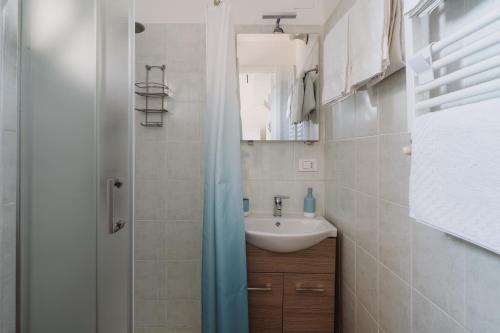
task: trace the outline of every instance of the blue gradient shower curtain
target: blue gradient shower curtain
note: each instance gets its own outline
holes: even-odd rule
[[[236,37],[231,18],[230,0],[224,0],[219,6],[209,5],[207,16],[207,108],[205,116],[205,161],[203,250],[202,289],[202,327],[204,333],[248,333],[248,311],[245,236],[242,200],[240,146],[241,131],[239,109],[238,82],[236,59]]]

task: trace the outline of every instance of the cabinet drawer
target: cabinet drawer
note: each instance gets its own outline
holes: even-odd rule
[[[257,274],[248,274],[248,287],[250,332],[255,333],[275,333],[282,332],[283,316],[282,318],[283,295],[283,274],[278,273],[272,274],[261,273]]]
[[[326,309],[284,309],[284,322],[283,333],[334,333],[334,319],[333,308],[331,311]]]
[[[247,243],[247,263],[248,271],[252,273],[314,273],[335,274],[336,238],[328,238],[313,247],[292,253],[277,253],[264,250]]]
[[[284,279],[284,332],[333,332],[334,324],[334,305],[335,301],[334,284],[334,275],[328,274],[285,274]]]
[[[284,281],[284,308],[332,308],[333,306],[335,294],[334,291],[334,275],[328,274],[285,274]]]

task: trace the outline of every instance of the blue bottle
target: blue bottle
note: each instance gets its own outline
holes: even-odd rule
[[[304,216],[309,218],[313,218],[315,217],[316,205],[316,200],[314,196],[313,195],[313,190],[312,188],[308,188],[308,192],[306,197],[304,199]]]

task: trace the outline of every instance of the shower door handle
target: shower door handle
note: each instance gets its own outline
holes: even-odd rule
[[[109,233],[112,234],[116,233],[125,227],[126,222],[121,220],[115,220],[114,203],[114,194],[115,188],[118,189],[124,184],[117,178],[111,178],[107,180],[107,219],[109,227]]]

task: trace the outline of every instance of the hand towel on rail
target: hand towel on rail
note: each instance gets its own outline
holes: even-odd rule
[[[410,215],[420,222],[500,254],[500,114],[499,110],[500,98],[485,101],[427,114],[416,118],[412,136],[412,164],[410,182]]]
[[[349,61],[348,52],[348,31],[349,15],[345,14],[327,35],[324,41],[324,82],[322,98],[322,103],[324,104],[341,99],[350,93],[347,88],[348,66]]]
[[[304,82],[303,78],[305,73],[301,73],[298,79],[295,81],[292,94],[291,105],[290,117],[291,123],[296,124],[302,122],[302,110],[304,98]]]
[[[304,96],[302,110],[302,120],[309,120],[312,115],[316,110],[316,79],[317,73],[309,72],[304,78]]]

